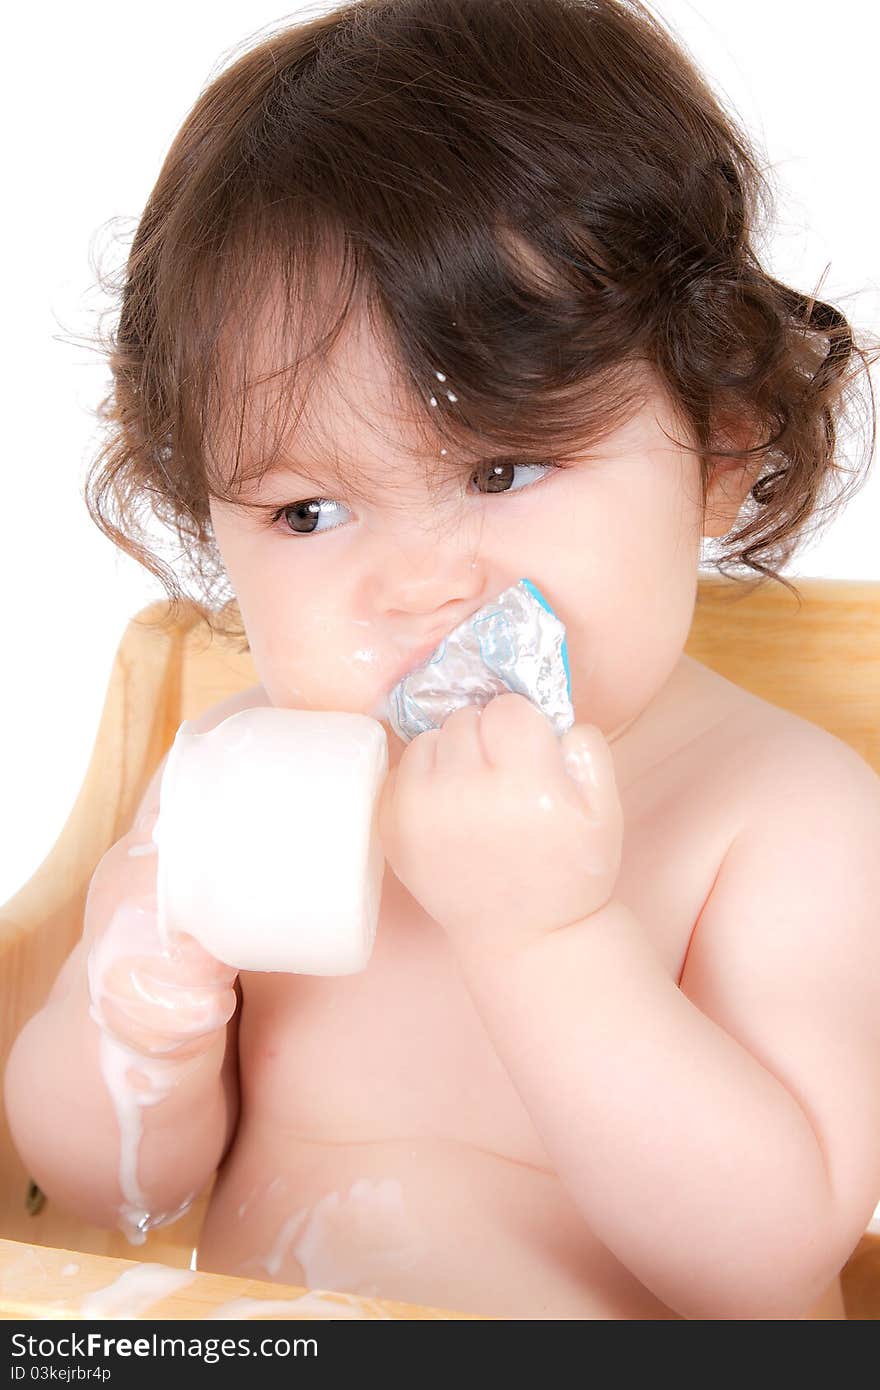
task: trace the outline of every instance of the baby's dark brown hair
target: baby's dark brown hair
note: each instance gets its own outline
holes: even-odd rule
[[[754,243],[773,201],[768,181],[748,138],[662,23],[635,0],[357,0],[263,39],[229,65],[203,91],[175,137],[137,228],[123,274],[111,285],[119,301],[112,334],[99,339],[112,371],[112,389],[97,411],[107,434],[85,480],[85,501],[98,527],[162,581],[174,621],[181,600],[193,602],[215,631],[242,636],[234,604],[216,602],[225,577],[210,525],[209,497],[235,499],[242,479],[257,479],[277,459],[348,316],[365,311],[392,364],[402,411],[408,409],[436,476],[451,477],[490,449],[525,461],[591,451],[642,404],[646,367],[699,447],[703,503],[718,458],[749,460],[756,478],[737,521],[707,563],[750,587],[771,577],[798,593],[778,572],[810,528],[826,523],[864,482],[875,447],[869,352],[837,308],[779,283],[761,267]],[[860,467],[845,469],[835,458],[840,430],[862,380],[869,386],[870,440]],[[149,512],[174,532],[197,587],[188,596],[149,544]],[[272,322],[273,399],[263,396],[256,432],[251,348],[259,317],[263,353],[267,318]],[[236,440],[231,470],[222,442]]]

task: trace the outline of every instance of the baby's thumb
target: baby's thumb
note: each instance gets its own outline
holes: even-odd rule
[[[565,768],[585,797],[589,798],[590,790],[595,787],[596,774],[593,759],[593,739],[591,733],[595,734],[594,726],[574,724],[562,737],[560,742]]]
[[[618,792],[614,765],[610,747],[602,732],[596,725],[573,725],[560,739],[565,767],[579,789],[593,819],[599,822],[619,820],[622,814]]]

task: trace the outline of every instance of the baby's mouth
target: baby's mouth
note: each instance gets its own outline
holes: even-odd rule
[[[469,703],[483,705],[501,692],[512,691],[531,699],[547,716],[560,736],[574,722],[564,625],[533,581],[523,577],[496,598],[455,623],[444,634],[435,631],[433,638],[410,650],[398,668],[389,674],[379,718],[406,741],[429,729],[438,729],[450,713]]]
[[[448,633],[440,633],[411,649],[389,676],[386,683],[386,694],[392,689],[407,675],[425,663],[437,649]]]
[[[402,657],[396,666],[392,666],[383,679],[382,689],[377,696],[374,706],[367,713],[372,717],[385,724],[390,725],[390,696],[405,677],[426,663],[434,654],[452,629],[448,629],[444,632],[438,633],[416,646],[411,647],[406,655]]]

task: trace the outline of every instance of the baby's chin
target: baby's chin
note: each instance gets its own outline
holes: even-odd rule
[[[407,745],[393,730],[386,722],[382,724],[387,736],[388,750],[388,765],[390,770],[397,766],[407,746]]]

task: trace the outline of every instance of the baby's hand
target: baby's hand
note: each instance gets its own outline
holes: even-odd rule
[[[235,1011],[237,1000],[234,985],[237,971],[212,957],[188,934],[174,934],[164,954],[158,930],[156,887],[158,852],[150,836],[158,816],[150,815],[110,848],[100,861],[91,880],[86,905],[84,939],[86,943],[91,1016],[107,1034],[143,1055],[177,1060],[195,1057],[211,1048]]]
[[[481,710],[469,705],[449,715],[442,728],[415,737],[386,781],[379,806],[379,830],[387,860],[402,883],[465,952],[507,954],[553,930],[578,921],[603,907],[611,898],[620,869],[624,820],[609,746],[598,727],[574,726],[559,740],[546,716],[524,696],[511,693],[496,697]]]

